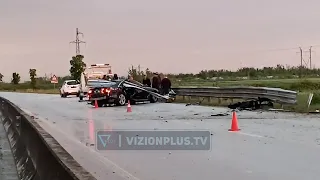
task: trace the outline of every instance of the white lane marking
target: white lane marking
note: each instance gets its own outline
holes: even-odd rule
[[[78,141],[77,140],[76,138],[72,138],[66,133],[55,126],[55,129],[53,126],[55,125],[48,123],[50,122],[45,121],[41,121],[41,122],[45,122],[47,125],[52,126],[52,128],[62,134],[70,140],[71,140],[77,143],[82,145],[84,147],[88,149],[93,153],[94,153],[98,156],[105,160],[116,168],[123,172],[125,174],[130,178],[133,178],[135,180],[141,180],[122,168],[118,165],[104,156],[99,153],[93,149],[90,148],[86,146],[82,143]],[[25,109],[21,108],[24,111],[28,114],[31,115],[35,114]],[[97,159],[105,165],[108,166],[108,164],[104,161],[103,161],[99,158]],[[40,118],[38,115],[38,118],[43,120],[43,118]]]
[[[263,138],[263,136],[252,134],[241,132],[235,132],[238,134],[249,136],[254,137]]]

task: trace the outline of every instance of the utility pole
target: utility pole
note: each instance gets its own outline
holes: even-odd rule
[[[312,59],[311,61],[312,55],[312,49],[311,51],[312,46],[310,46],[309,51],[309,57],[310,55],[309,59],[310,69],[312,69]]]
[[[303,61],[303,52],[301,47],[299,47],[300,51],[300,68],[299,77],[301,78],[302,77],[302,73]]]
[[[83,38],[83,33],[79,32],[78,28],[76,28],[76,40],[75,40],[69,43],[73,43],[76,44],[76,55],[80,55],[80,44],[83,43],[87,43],[85,41],[81,41],[79,38],[80,33],[81,34]]]

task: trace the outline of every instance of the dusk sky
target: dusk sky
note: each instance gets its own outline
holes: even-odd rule
[[[190,72],[194,73],[204,69],[236,69],[242,66],[260,67],[281,64],[298,65],[300,61],[298,47],[303,45],[304,51],[308,50],[310,45],[319,45],[313,48],[313,65],[320,68],[320,9],[320,0],[314,0],[216,0],[121,0],[113,1],[104,0],[0,0],[0,72],[5,76],[3,80],[10,80],[13,72],[19,72],[23,80],[29,79],[28,72],[31,67],[37,69],[39,76],[52,73],[60,76],[69,74],[69,61],[75,53],[75,45],[68,43],[74,40],[76,27],[85,34],[83,39],[87,44],[81,46],[81,51],[87,64],[100,63],[111,63],[114,72],[125,76],[129,65],[139,65],[143,68],[149,67],[153,71],[168,73]],[[289,50],[269,51],[273,49],[286,49],[288,48],[296,48]],[[304,56],[307,61],[309,53]]]

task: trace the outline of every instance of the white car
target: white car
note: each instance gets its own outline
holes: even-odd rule
[[[80,84],[78,81],[74,80],[65,80],[60,90],[60,94],[62,98],[67,97],[69,95],[77,95],[78,98],[79,94],[79,90]]]

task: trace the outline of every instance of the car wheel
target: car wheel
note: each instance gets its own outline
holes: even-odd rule
[[[149,98],[150,103],[154,103],[158,101],[158,98],[152,95],[150,95]]]
[[[118,95],[117,102],[116,104],[122,106],[124,106],[126,103],[126,99],[125,95],[121,93],[121,94]]]
[[[67,97],[66,93],[62,93],[61,96],[62,98],[66,98]]]
[[[80,92],[78,92],[76,96],[76,97],[80,97]]]

